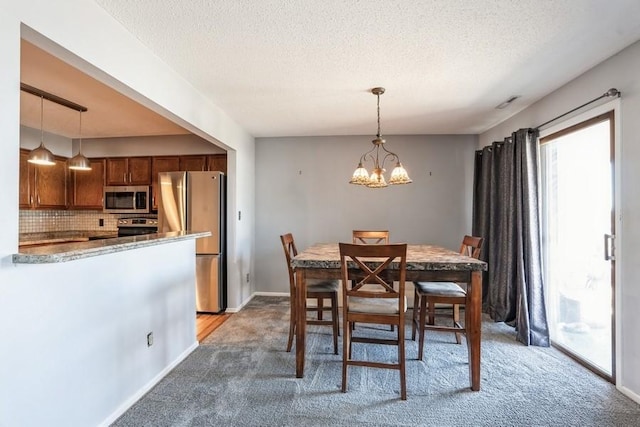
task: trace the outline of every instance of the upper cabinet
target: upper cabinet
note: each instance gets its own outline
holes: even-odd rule
[[[220,171],[226,174],[227,172],[227,154],[216,154],[214,155],[209,155],[207,160],[208,164],[208,171]]]
[[[106,185],[151,185],[151,171],[152,157],[124,157],[122,158],[108,158],[106,162]]]
[[[89,159],[91,167],[91,171],[70,171],[70,192],[69,197],[71,209],[82,209],[103,210],[103,190],[105,179],[106,159],[102,158]]]
[[[180,171],[221,171],[226,173],[226,163],[227,158],[226,154],[217,154],[213,155],[198,155],[180,156]]]
[[[45,166],[35,165],[28,162],[29,150],[20,150],[20,175],[19,204],[20,208],[55,209],[67,209],[67,195],[68,173],[66,158],[55,156],[55,165],[51,166]]]
[[[207,171],[207,155],[191,155],[189,156],[179,156],[180,166],[179,170],[184,171]]]

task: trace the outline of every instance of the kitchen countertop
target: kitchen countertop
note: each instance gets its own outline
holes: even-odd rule
[[[18,253],[12,256],[13,263],[32,264],[55,263],[68,261],[146,247],[178,241],[210,236],[211,232],[207,231],[203,232],[183,231],[179,232],[172,232],[94,240],[88,240],[79,242],[65,243],[29,247],[21,246]]]
[[[118,237],[118,231],[57,231],[55,232],[21,233],[19,236],[19,246],[25,246],[51,244],[73,242],[80,242],[100,238],[114,238]]]

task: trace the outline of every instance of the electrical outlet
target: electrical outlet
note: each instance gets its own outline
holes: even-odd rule
[[[101,218],[99,220],[99,226],[102,227],[104,226],[104,220],[105,219]]]
[[[147,346],[149,347],[153,345],[153,332],[149,332],[147,335]]]

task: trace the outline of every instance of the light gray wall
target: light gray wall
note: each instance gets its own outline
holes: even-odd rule
[[[279,235],[292,231],[299,250],[319,242],[351,241],[351,230],[356,229],[389,229],[392,242],[433,243],[457,250],[462,236],[471,232],[473,161],[478,139],[474,136],[427,135],[423,136],[385,136],[388,149],[398,154],[414,182],[408,185],[392,186],[382,189],[372,189],[348,183],[361,155],[372,147],[373,136],[262,138],[256,140],[256,276],[255,291],[260,292],[288,292],[288,278]],[[389,166],[387,176],[393,166]]]
[[[640,329],[640,318],[637,314],[640,303],[640,270],[637,265],[640,250],[640,174],[640,41],[631,46],[577,78],[510,119],[480,135],[479,145],[483,146],[502,139],[516,129],[524,127],[534,127],[570,110],[604,93],[610,88],[614,87],[621,91],[621,116],[615,118],[620,128],[620,139],[617,143],[619,159],[619,177],[616,186],[620,196],[618,213],[621,220],[621,228],[617,231],[616,254],[618,274],[616,279],[617,293],[616,305],[618,329],[617,341],[618,358],[616,367],[618,376],[617,388],[640,403],[640,341],[638,333]]]

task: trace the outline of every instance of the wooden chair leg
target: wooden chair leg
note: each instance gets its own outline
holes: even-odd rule
[[[292,296],[290,306],[290,323],[288,341],[286,351],[289,352],[291,351],[293,342],[293,338],[295,334],[295,324],[296,314],[295,307],[296,303],[295,301],[295,297]]]
[[[418,320],[419,316],[419,298],[420,298],[417,292],[417,289],[414,289],[414,300],[412,316],[412,340],[415,341]]]
[[[401,394],[401,400],[407,400],[406,389],[406,369],[405,342],[404,338],[405,330],[404,324],[400,324],[398,327],[398,353],[400,369],[399,370],[400,374]]]
[[[333,293],[331,299],[331,306],[332,324],[333,334],[334,354],[338,355],[338,346],[339,324],[338,305],[337,294]]]
[[[347,361],[350,357],[350,350],[351,342],[350,344],[351,334],[351,327],[345,316],[345,319],[343,319],[343,353],[342,376],[342,386],[341,390],[343,393],[347,391]]]
[[[460,317],[459,304],[454,304],[453,307],[453,322],[455,328],[459,323],[460,319]],[[459,332],[455,332],[455,335],[457,344],[461,344],[461,335]]]
[[[418,356],[418,360],[423,360],[424,343],[425,333],[426,316],[427,308],[427,298],[425,297],[420,298],[419,321],[419,343]]]
[[[427,300],[428,316],[428,324],[430,325],[434,325],[435,323],[435,304],[430,303],[429,304]],[[429,298],[425,297],[424,299],[426,300]]]
[[[324,299],[322,298],[317,298],[317,305],[316,303],[317,311],[317,319],[319,320],[323,320],[323,313]]]

